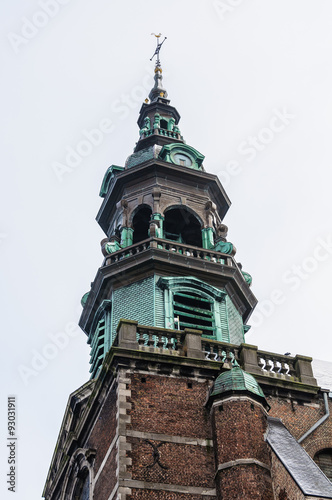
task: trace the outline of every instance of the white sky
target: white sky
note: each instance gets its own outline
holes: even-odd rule
[[[138,139],[137,112],[152,85],[153,63],[148,62],[156,45],[150,33],[159,31],[168,37],[161,54],[165,85],[172,103],[182,115],[180,127],[186,141],[205,155],[205,170],[219,175],[233,204],[224,221],[229,226],[229,239],[238,248],[237,258],[253,277],[252,290],[261,302],[246,341],[272,352],[308,355],[331,362],[330,326],[332,253],[331,202],[332,71],[331,66],[332,30],[332,3],[328,0],[230,0],[220,2],[192,0],[145,1],[67,0],[19,0],[0,5],[2,66],[1,121],[3,179],[1,186],[0,242],[2,310],[2,330],[1,453],[0,498],[34,500],[41,495],[68,396],[89,378],[89,351],[84,334],[77,331],[75,337],[62,336],[69,344],[56,353],[51,335],[67,330],[79,318],[79,302],[103,261],[99,243],[104,236],[94,219],[101,203],[98,193],[104,173],[110,164],[123,165]],[[17,395],[18,429],[18,491],[15,497],[7,491],[6,402],[7,394]],[[84,132],[97,128],[103,119],[112,120],[113,128],[71,171],[63,174],[61,183],[53,170],[55,161],[64,164],[67,151],[86,139]],[[18,367],[32,369],[33,357],[45,351],[55,355],[23,382]],[[257,147],[247,152],[249,138],[258,137]],[[230,164],[237,171],[225,177]]]

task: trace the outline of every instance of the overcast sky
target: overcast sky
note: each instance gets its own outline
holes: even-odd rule
[[[169,0],[165,3],[152,1],[18,0],[1,4],[1,51],[2,61],[1,124],[3,181],[1,187],[0,245],[2,312],[1,471],[1,498],[15,498],[7,491],[6,408],[7,395],[17,396],[18,448],[18,500],[40,499],[69,394],[89,379],[89,351],[84,334],[77,328],[81,296],[88,290],[103,259],[99,241],[105,236],[94,219],[102,201],[98,195],[103,176],[109,164],[123,165],[138,140],[137,118],[140,106],[151,89],[154,64],[149,61],[156,47],[152,31],[167,36],[161,55],[165,85],[172,103],[181,114],[180,129],[187,143],[205,155],[204,169],[219,176],[233,204],[224,221],[229,227],[228,237],[237,249],[236,258],[253,277],[252,290],[260,302],[249,324],[253,325],[246,342],[277,353],[292,352],[331,362],[331,284],[332,258],[331,196],[332,76],[331,60],[332,38],[332,4],[330,0]],[[61,337],[62,348],[55,346]]]

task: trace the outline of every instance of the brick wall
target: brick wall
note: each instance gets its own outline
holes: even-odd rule
[[[134,373],[131,377],[131,396],[129,400],[133,407],[129,413],[131,417],[131,423],[127,428],[136,430],[180,436],[189,436],[197,438],[212,439],[209,413],[204,407],[209,385],[207,381],[200,382],[184,377],[174,378],[176,377]],[[188,382],[192,387],[188,389]]]
[[[154,440],[149,440],[149,444],[145,439],[128,438],[128,442],[132,443],[132,451],[128,454],[132,459],[132,466],[126,469],[133,474],[131,479],[156,483],[184,485],[199,487],[214,488],[214,476],[215,468],[213,451],[210,447],[195,445],[188,445],[171,442],[166,442]],[[154,460],[153,454],[154,450],[151,444],[158,447],[158,452],[160,456],[159,462],[153,466]]]
[[[97,474],[100,466],[104,458],[109,447],[116,436],[117,430],[117,386],[115,382],[110,391],[96,420],[86,446],[88,448],[96,449],[96,456],[94,466],[94,473]]]
[[[231,400],[222,403],[221,405],[215,407],[213,423],[214,431],[218,445],[216,449],[217,460],[219,464],[242,458],[250,458],[255,459],[265,464],[269,465],[270,459],[268,448],[264,440],[264,436],[267,426],[267,420],[264,410],[257,404],[248,400]]]
[[[253,465],[238,466],[222,471],[222,476],[219,489],[219,498],[223,500],[238,499],[249,500],[275,500],[273,494],[271,486],[271,478],[269,472],[253,464]]]
[[[215,467],[209,411],[204,407],[210,383],[204,379],[198,379],[181,376],[178,369],[177,376],[149,373],[143,371],[126,374],[130,379],[128,386],[131,396],[126,398],[131,408],[127,410],[126,438],[128,463],[126,471],[131,480],[126,485],[131,488],[131,494],[127,494],[125,498],[181,499],[189,500],[215,498],[206,493],[202,495],[197,492],[204,490],[207,492],[215,490],[214,476]],[[187,494],[181,493],[181,489],[188,490]],[[139,481],[141,489],[134,487]]]
[[[271,463],[271,451],[264,440],[266,429],[266,417],[263,407],[247,395],[216,401],[213,410],[205,405],[216,374],[212,362],[169,356],[153,351],[135,351],[130,358],[117,347],[106,359],[102,374],[84,400],[85,404],[71,425],[72,410],[68,408],[68,424],[67,439],[57,452],[54,464],[63,460],[64,448],[68,458],[61,471],[54,468],[49,484],[54,487],[47,499],[54,500],[60,488],[73,487],[78,475],[71,470],[71,464],[78,468],[84,463],[91,473],[94,500],[115,500],[119,493],[121,500],[141,499],[168,500],[216,500],[237,498],[264,500],[272,499],[269,467]],[[264,384],[271,410],[268,415],[280,418],[297,439],[325,414],[322,394],[303,393],[302,400],[296,383],[293,391]],[[303,495],[279,460],[272,454],[272,474],[276,500],[303,500]],[[332,421],[331,417],[304,441],[304,447],[312,457],[317,451],[332,446]],[[78,461],[72,454],[83,449]]]

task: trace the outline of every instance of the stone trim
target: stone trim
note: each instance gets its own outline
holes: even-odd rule
[[[119,438],[118,433],[117,433],[108,449],[102,462],[94,479],[94,483],[96,483],[105,465],[108,458],[114,447],[114,446],[118,447],[118,440]]]
[[[152,490],[163,491],[167,491],[176,493],[180,493],[196,495],[211,496],[216,496],[216,489],[210,489],[199,487],[195,487],[179,485],[172,484],[145,482],[146,481],[131,480],[125,479],[120,481],[120,486],[132,489],[132,488]]]
[[[217,468],[216,476],[220,471],[239,465],[256,465],[270,471],[270,466],[252,458],[249,458],[245,459],[239,459],[232,461],[227,462],[218,465],[218,470]]]
[[[108,499],[108,500],[112,500],[114,497],[119,487],[119,484],[117,483],[114,488],[111,494]]]
[[[127,466],[132,464],[132,459],[126,456],[126,452],[131,450],[131,443],[126,442],[128,433],[126,425],[131,423],[131,419],[130,415],[127,415],[127,409],[131,409],[131,403],[126,399],[131,396],[131,390],[126,387],[131,384],[130,372],[128,369],[120,368],[118,378],[118,425],[119,437],[118,460],[118,476],[119,480],[118,485],[118,492],[117,499],[125,500],[127,496],[131,494],[131,491],[127,488],[122,486],[122,482],[125,480],[131,480],[132,476],[127,470]]]
[[[239,396],[232,395],[222,399],[214,401],[212,405],[212,408],[218,407],[224,403],[231,401],[249,401],[259,406],[267,416],[269,414],[268,413],[264,406],[256,399],[249,396],[243,396],[245,395]]]
[[[148,439],[152,440],[168,442],[177,444],[192,445],[202,446],[209,447],[213,445],[213,441],[211,440],[191,438],[189,437],[174,436],[156,433],[136,431],[134,430],[127,430],[127,436],[143,439]]]

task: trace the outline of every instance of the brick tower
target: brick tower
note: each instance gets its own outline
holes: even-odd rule
[[[332,498],[332,485],[311,458],[324,449],[332,449],[331,424],[328,413],[330,401],[326,393],[318,387],[311,368],[311,358],[286,356],[265,352],[245,343],[248,319],[257,302],[250,288],[252,279],[235,260],[235,246],[227,240],[227,227],[222,223],[231,203],[217,177],[205,171],[202,154],[185,143],[179,127],[180,114],[170,103],[163,81],[159,53],[162,44],[157,36],[155,84],[138,114],[139,140],[124,166],[111,165],[105,174],[100,193],[103,201],[96,219],[107,236],[101,243],[104,260],[88,292],[82,298],[83,309],[80,324],[91,347],[90,380],[70,396],[43,494],[45,500],[186,499],[275,499]],[[300,437],[303,447],[297,441]]]

